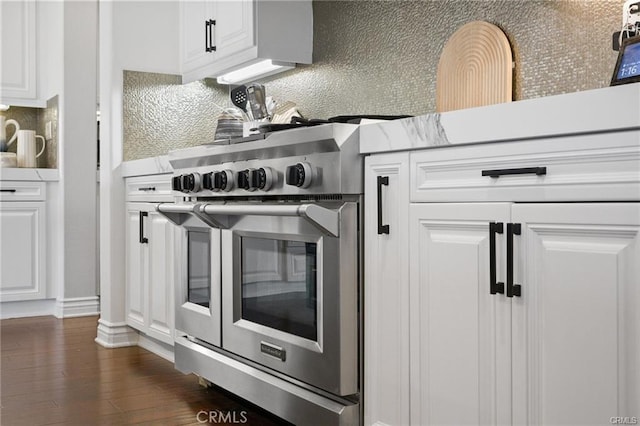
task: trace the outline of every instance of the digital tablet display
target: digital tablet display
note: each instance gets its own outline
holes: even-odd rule
[[[640,37],[634,37],[624,40],[620,48],[618,59],[616,65],[612,79],[611,85],[616,85],[640,81]]]

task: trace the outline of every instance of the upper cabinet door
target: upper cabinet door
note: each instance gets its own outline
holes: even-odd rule
[[[254,46],[254,5],[253,0],[238,0],[236,1],[209,1],[181,2],[182,46],[182,57],[183,71],[191,70],[215,63],[220,59],[248,48]]]
[[[521,286],[521,297],[513,297],[513,423],[520,425],[560,424],[591,425],[608,424],[610,418],[640,416],[640,317],[638,311],[640,304],[640,205],[636,203],[581,204],[517,204],[513,207],[512,222],[521,223],[521,236],[514,236],[515,279]]]
[[[254,45],[254,4],[253,0],[237,0],[235,1],[219,1],[214,3],[216,8],[214,18],[215,22],[214,31],[214,44],[216,48],[216,52],[219,58],[241,51]],[[278,25],[274,21],[273,25]]]
[[[313,13],[311,0],[280,1],[232,0],[181,1],[181,68],[183,83],[187,83],[204,78],[217,77],[229,72],[266,60],[291,63],[311,63],[313,42]]]
[[[206,51],[210,43],[209,35],[210,21],[214,21],[214,5],[212,1],[186,1],[180,3],[181,7],[182,43],[182,60],[183,68],[193,69],[205,65],[214,59],[215,51]]]
[[[11,98],[18,99],[36,99],[36,2],[29,0],[23,1],[0,1],[0,49],[2,56],[0,63],[0,101],[14,103]]]

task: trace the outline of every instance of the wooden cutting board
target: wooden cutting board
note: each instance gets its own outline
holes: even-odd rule
[[[483,21],[474,21],[466,24],[453,34],[446,44],[441,55],[437,72],[436,99],[436,111],[441,112],[507,102],[512,101],[512,76],[513,70],[511,49],[508,39],[501,29],[494,25]]]

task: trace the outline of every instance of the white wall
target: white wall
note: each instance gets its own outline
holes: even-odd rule
[[[96,211],[95,207],[96,187],[96,147],[97,132],[96,123],[97,33],[96,29],[98,5],[97,0],[64,3],[64,91],[60,99],[61,131],[61,141],[59,161],[62,176],[64,207],[64,288],[62,294],[64,299],[96,296],[96,232]]]
[[[63,20],[64,2],[39,2],[37,6],[38,81],[39,98],[47,100],[57,95],[63,96],[64,88],[64,39]],[[64,208],[62,184],[64,176],[60,175],[61,181],[48,184],[47,227],[48,231],[47,246],[47,298],[57,298],[63,295],[64,277]]]
[[[179,55],[179,3],[175,1],[121,1],[113,3],[113,49],[114,69],[176,74],[180,74]]]
[[[101,113],[100,142],[100,278],[101,317],[99,322],[97,342],[108,347],[123,346],[135,344],[136,335],[125,324],[125,214],[124,183],[121,173],[122,157],[122,106],[123,70],[130,70],[179,74],[179,2],[109,2],[101,1],[99,14],[100,20],[100,107]]]

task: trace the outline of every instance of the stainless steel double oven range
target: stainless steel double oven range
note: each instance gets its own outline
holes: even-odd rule
[[[157,205],[157,210],[181,227],[183,238],[178,239],[181,271],[176,293],[176,328],[175,365],[180,371],[199,375],[295,424],[359,424],[362,420],[360,397],[362,373],[362,234],[363,163],[358,153],[358,126],[347,124],[325,124],[317,126],[271,133],[263,139],[222,146],[207,145],[171,152],[168,158],[174,169],[173,186],[176,202]]]

